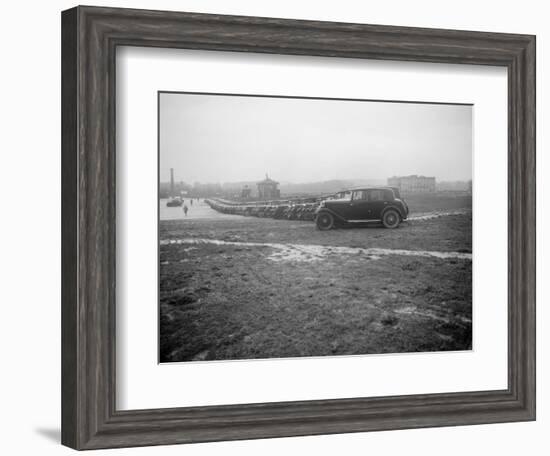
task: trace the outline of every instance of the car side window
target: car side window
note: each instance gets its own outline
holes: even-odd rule
[[[339,196],[339,199],[350,200],[351,200],[352,194],[352,192],[348,191],[345,192]]]
[[[382,190],[370,190],[369,193],[369,201],[384,201],[384,191]]]
[[[352,199],[355,201],[360,200],[366,200],[366,192],[362,190],[358,190],[360,191],[355,191],[354,190]]]

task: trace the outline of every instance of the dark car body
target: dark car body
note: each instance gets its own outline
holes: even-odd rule
[[[167,207],[181,207],[183,203],[182,199],[179,197],[170,197],[166,204]]]
[[[394,228],[407,218],[409,211],[407,204],[401,197],[398,189],[393,187],[370,187],[355,189],[338,193],[334,199],[326,199],[321,203],[316,212],[316,218],[317,226],[321,229],[329,229],[338,225],[373,222],[382,222],[387,228]]]

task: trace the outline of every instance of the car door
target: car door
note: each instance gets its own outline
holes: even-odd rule
[[[350,221],[364,221],[370,219],[370,210],[367,191],[363,190],[357,190],[352,192],[352,198],[350,203],[348,217],[346,218]]]
[[[383,209],[390,203],[387,199],[387,193],[382,189],[372,189],[367,191],[367,195],[369,208],[369,220],[381,220]]]

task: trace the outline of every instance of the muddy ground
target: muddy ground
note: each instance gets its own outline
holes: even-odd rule
[[[456,215],[442,215],[405,223],[395,230],[373,227],[346,229],[319,232],[313,223],[249,217],[223,217],[187,220],[160,221],[160,362],[387,353],[471,349],[472,306],[471,213],[458,201],[454,207],[437,207],[425,202],[420,212],[440,213],[460,209]],[[442,252],[450,253],[444,258],[437,257]]]

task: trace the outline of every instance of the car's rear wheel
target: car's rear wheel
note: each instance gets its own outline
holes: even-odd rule
[[[384,214],[382,218],[382,222],[385,228],[387,228],[391,229],[395,228],[399,225],[400,221],[400,216],[399,214],[396,210],[392,209],[388,209]]]
[[[330,213],[326,212],[322,212],[317,215],[317,216],[315,220],[317,228],[320,230],[329,230],[333,228],[334,226],[334,218]]]

